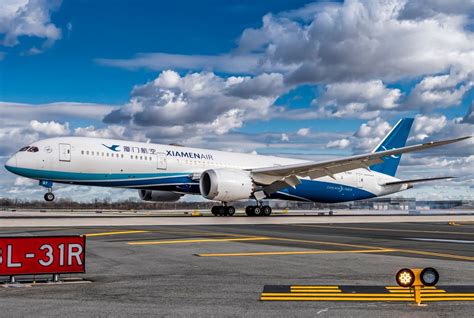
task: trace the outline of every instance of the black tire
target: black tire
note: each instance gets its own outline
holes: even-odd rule
[[[267,206],[263,206],[262,209],[262,215],[265,216],[270,216],[272,212],[272,210],[270,206],[266,205]]]
[[[219,215],[217,213],[217,209],[216,208],[218,207],[214,206],[211,208],[211,213],[215,216]]]
[[[224,206],[218,206],[216,207],[216,211],[217,211],[219,216],[225,216],[226,214],[226,210]]]
[[[253,206],[247,206],[245,211],[247,215],[247,216],[251,217],[249,216],[254,216],[254,211]]]
[[[263,209],[259,206],[254,206],[253,209],[253,214],[256,216],[261,216],[263,215],[262,210]]]
[[[235,213],[235,208],[233,206],[230,206],[226,207],[226,215],[229,216],[233,216]]]
[[[53,201],[55,197],[53,193],[51,192],[49,192],[44,195],[44,199],[49,202]]]

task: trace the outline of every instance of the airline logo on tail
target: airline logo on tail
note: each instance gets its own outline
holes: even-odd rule
[[[401,158],[401,155],[390,155],[390,157],[394,159],[398,159]],[[384,146],[383,145],[381,146],[383,150],[387,151],[389,150],[393,150],[397,148],[388,149]]]

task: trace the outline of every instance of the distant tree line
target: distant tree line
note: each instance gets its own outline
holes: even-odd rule
[[[118,201],[112,201],[108,198],[101,200],[96,200],[89,202],[79,202],[65,198],[59,198],[52,202],[47,202],[43,200],[28,200],[20,199],[0,198],[0,209],[48,209],[75,210],[79,209],[90,210],[98,209],[103,210],[158,210],[195,209],[210,209],[218,203],[213,201],[197,202],[182,201],[172,202],[150,202],[133,199],[129,199]],[[335,205],[301,202],[276,201],[272,201],[271,205],[275,208],[306,209],[331,208],[348,208],[349,204],[339,204]],[[254,205],[256,201],[251,200],[247,201],[240,201],[231,203],[237,208],[244,208],[248,205]]]

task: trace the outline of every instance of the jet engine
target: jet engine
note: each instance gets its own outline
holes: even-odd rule
[[[177,201],[181,198],[182,194],[180,194],[172,192],[165,191],[151,190],[146,190],[140,189],[142,190],[138,190],[140,199],[145,201],[160,202],[172,202]]]
[[[202,196],[208,199],[226,202],[250,198],[254,191],[254,184],[248,172],[242,170],[220,169],[207,170],[202,173],[200,179],[200,192]]]

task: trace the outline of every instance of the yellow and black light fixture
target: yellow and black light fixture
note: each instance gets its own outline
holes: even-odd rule
[[[406,268],[403,268],[397,272],[396,277],[397,284],[402,287],[410,287],[414,284],[415,280],[415,276],[414,272],[410,269]]]
[[[415,301],[417,305],[421,305],[421,289],[425,287],[431,287],[436,285],[439,280],[439,274],[434,268],[428,267],[423,269],[413,268],[415,269],[404,268],[398,271],[396,275],[396,280],[398,285],[402,287],[407,288],[414,289],[414,295]]]
[[[429,267],[424,269],[423,269],[420,274],[420,279],[424,286],[435,286],[439,280],[439,273],[433,268]]]

